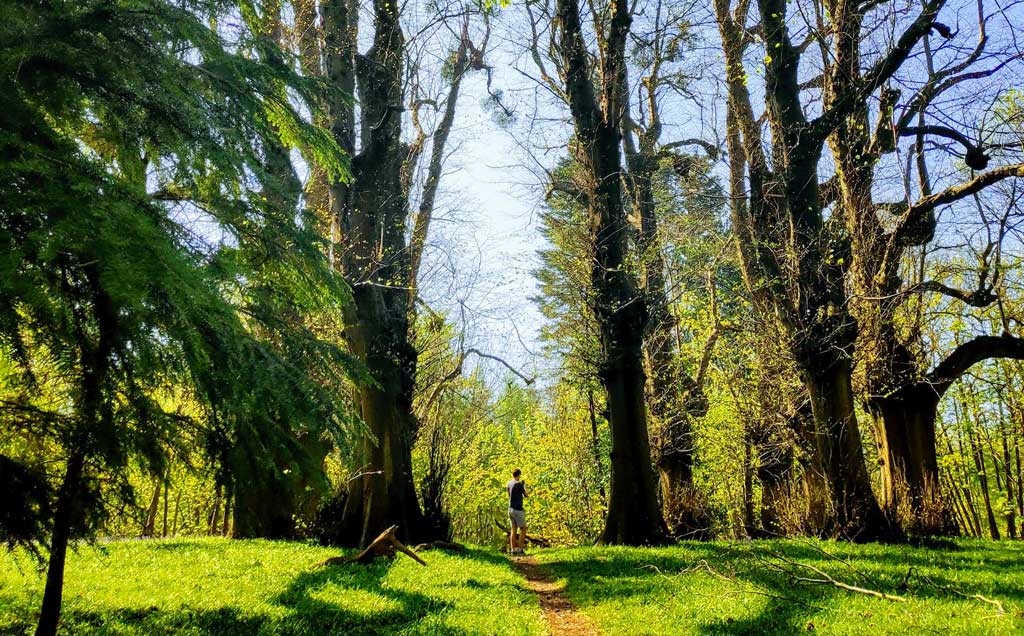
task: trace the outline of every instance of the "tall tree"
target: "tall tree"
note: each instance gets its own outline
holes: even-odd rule
[[[346,291],[329,271],[307,219],[273,205],[267,196],[280,185],[266,169],[267,152],[281,142],[308,146],[337,178],[343,175],[343,156],[328,135],[307,123],[280,90],[289,86],[292,98],[310,102],[315,89],[281,65],[242,56],[237,51],[260,45],[246,29],[232,35],[243,46],[231,49],[207,21],[228,9],[221,2],[32,2],[3,13],[0,34],[7,43],[0,58],[0,237],[5,258],[0,266],[0,349],[18,369],[3,424],[29,422],[38,442],[54,449],[54,457],[40,466],[50,485],[49,558],[37,636],[57,633],[68,543],[95,530],[110,498],[131,498],[128,462],[138,462],[154,477],[165,475],[166,457],[182,430],[201,430],[213,459],[222,465],[235,438],[253,431],[269,445],[287,445],[292,426],[341,430],[345,425],[342,386],[353,365],[345,353],[282,317],[337,313]],[[190,418],[165,407],[167,396],[180,396],[195,408]],[[199,221],[209,232],[193,232]]]
[[[991,357],[1023,355],[1022,342],[1007,331],[1000,337],[982,336],[947,354],[926,355],[920,338],[923,313],[907,306],[915,295],[941,293],[969,307],[985,307],[996,302],[1007,216],[981,210],[981,222],[990,224],[989,243],[982,247],[977,290],[957,290],[941,280],[921,280],[938,227],[936,211],[968,198],[982,206],[980,193],[1007,178],[1024,175],[1024,165],[1005,163],[984,173],[993,152],[970,138],[1003,137],[992,144],[1009,160],[1005,134],[969,123],[951,127],[947,110],[951,99],[965,99],[983,82],[998,101],[1010,83],[999,84],[1002,68],[1020,56],[988,33],[988,25],[999,13],[986,14],[984,2],[977,3],[978,43],[957,48],[962,54],[934,57],[931,32],[949,40],[961,38],[937,19],[945,3],[926,4],[887,61],[896,68],[863,70],[865,58],[875,54],[866,34],[869,25],[886,18],[883,5],[867,10],[821,3],[839,30],[828,49],[820,44],[820,87],[833,124],[827,141],[836,174],[823,185],[821,203],[832,206],[836,260],[844,260],[851,312],[857,327],[855,388],[872,416],[880,446],[882,473],[881,504],[893,517],[905,489],[916,518],[909,529],[928,532],[952,530],[951,518],[942,501],[936,457],[935,416],[939,401],[950,384],[975,363]],[[890,178],[904,181],[903,201],[879,202],[874,198]],[[937,176],[935,168],[957,146],[966,169]],[[924,80],[917,80],[918,63],[899,59],[901,46],[922,51]],[[983,120],[989,113],[965,108],[966,116]],[[877,92],[877,107],[866,96],[870,83]],[[959,222],[963,223],[965,205],[957,205]],[[911,90],[905,99],[892,85]],[[894,80],[890,83],[877,75],[888,73]],[[956,182],[967,171],[967,181]]]
[[[893,12],[898,31],[889,50],[861,50],[873,12],[893,9],[885,4],[862,5],[840,2],[812,2],[814,20],[803,43],[794,44],[789,37],[800,21],[780,2],[759,0],[757,7],[765,53],[765,111],[771,131],[771,160],[762,152],[763,142],[748,90],[743,51],[752,42],[745,34],[748,4],[741,1],[732,12],[727,2],[715,3],[727,63],[730,115],[742,141],[750,190],[749,206],[736,220],[749,284],[788,329],[791,347],[811,397],[823,471],[828,477],[839,533],[865,538],[885,535],[892,522],[885,519],[868,483],[853,405],[853,361],[857,345],[864,361],[869,409],[876,415],[884,464],[884,503],[891,508],[898,477],[912,481],[916,508],[920,508],[925,489],[938,493],[934,446],[934,410],[945,386],[981,357],[1010,354],[1014,339],[985,337],[964,345],[929,374],[914,370],[904,382],[895,378],[914,367],[897,334],[895,309],[902,299],[899,271],[906,249],[932,240],[935,208],[975,194],[992,183],[1024,173],[1020,165],[998,167],[962,184],[905,203],[877,204],[872,199],[880,158],[895,149],[899,137],[916,136],[919,149],[932,134],[965,142],[967,166],[983,170],[988,159],[965,136],[947,127],[926,125],[926,111],[937,97],[967,79],[991,75],[965,71],[984,51],[986,36],[967,60],[936,71],[930,66],[929,32],[950,36],[951,30],[937,20],[946,0],[926,1],[919,12],[908,16]],[[923,48],[929,71],[928,79],[894,119],[899,94],[886,84],[914,70],[910,55]],[[827,145],[836,169],[835,176],[819,185],[818,170]],[[817,116],[807,115],[812,96],[820,95],[822,103]],[[814,66],[807,51],[819,50],[822,60]],[[800,77],[803,67],[814,68],[818,76]],[[868,119],[874,102],[878,116],[874,127]]]
[[[808,120],[803,107],[798,71],[802,49],[790,41],[786,1],[762,0],[758,1],[759,29],[765,48],[764,89],[765,111],[770,127],[771,162],[765,153],[761,127],[754,113],[744,55],[750,41],[747,35],[748,1],[742,0],[734,10],[727,0],[716,0],[715,7],[726,63],[731,144],[730,151],[743,154],[750,195],[746,205],[734,207],[734,220],[746,283],[761,311],[775,315],[785,328],[790,347],[811,400],[816,428],[817,450],[829,483],[837,531],[845,536],[871,538],[884,535],[888,526],[870,486],[854,409],[851,353],[857,331],[844,297],[841,265],[831,255],[830,235],[826,225],[818,182],[818,167],[826,139],[850,105],[830,103],[821,117]],[[865,99],[858,92],[846,99]],[[866,86],[868,94],[878,86]],[[884,67],[886,77],[894,70]]]
[[[585,193],[589,223],[589,241],[593,259],[590,274],[594,313],[598,325],[601,350],[598,374],[605,391],[606,410],[612,439],[610,488],[606,524],[600,540],[605,543],[646,544],[665,542],[668,532],[658,502],[651,460],[644,393],[646,376],[643,361],[643,334],[648,317],[648,306],[628,265],[630,228],[622,188],[621,124],[626,112],[625,77],[626,69],[625,48],[631,17],[626,1],[614,0],[607,6],[607,21],[595,19],[599,69],[593,68],[581,22],[580,9],[577,0],[557,0],[556,13],[565,89],[575,129],[572,152],[580,168],[577,172],[578,189]]]
[[[321,1],[326,77],[336,91],[328,103],[329,123],[339,145],[352,155],[352,178],[347,183],[336,179],[328,185],[335,263],[353,288],[354,301],[345,315],[345,339],[354,354],[366,364],[370,377],[358,385],[358,401],[367,430],[358,443],[342,521],[344,543],[365,545],[391,524],[398,524],[400,536],[408,540],[429,539],[413,483],[411,449],[418,425],[413,409],[417,356],[410,337],[416,298],[416,281],[439,184],[447,140],[452,127],[463,76],[470,70],[483,68],[483,45],[476,48],[470,40],[468,16],[464,20],[454,56],[444,114],[433,133],[431,158],[411,232],[409,202],[414,170],[423,148],[424,136],[418,122],[419,96],[406,94],[405,74],[407,51],[401,20],[402,6],[392,0],[375,0],[372,5],[373,30],[369,50],[359,53],[359,7],[348,0]],[[411,143],[402,142],[405,101],[410,101],[414,127],[420,135]],[[358,97],[358,115],[349,94]],[[472,12],[471,8],[460,7],[463,16]]]

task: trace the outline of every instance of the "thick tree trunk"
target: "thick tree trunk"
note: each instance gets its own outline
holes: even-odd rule
[[[804,370],[803,374],[810,399],[822,456],[825,460],[825,470],[831,492],[831,502],[838,535],[855,541],[890,540],[896,534],[889,520],[884,515],[872,490],[864,459],[861,437],[856,418],[850,361],[840,359],[813,371]]]
[[[645,545],[663,543],[667,537],[667,531],[656,496],[646,421],[644,397],[645,379],[638,336],[635,341],[612,360],[602,373],[602,381],[606,390],[610,425],[612,434],[610,496],[605,526],[599,541],[603,544]]]
[[[84,468],[84,455],[76,451],[69,459],[59,493],[54,518],[54,525],[51,537],[49,558],[42,604],[35,636],[55,636],[60,618],[67,550],[73,526],[79,513],[78,507]]]
[[[935,429],[938,396],[927,387],[916,387],[887,398],[876,399],[871,404],[879,448],[879,458],[882,478],[880,503],[890,518],[899,520],[906,512],[910,517],[903,520],[904,528],[912,533],[928,535],[956,535],[957,528],[951,512],[945,503],[940,486]]]
[[[236,482],[234,490],[236,506],[231,536],[237,538],[291,539],[295,537],[295,494],[292,480],[274,468],[258,476],[249,476]]]
[[[355,117],[352,104],[339,97],[328,102],[332,130],[340,145],[353,155],[351,183],[330,183],[331,214],[345,252],[338,255],[339,264],[353,288],[353,303],[346,311],[345,338],[354,354],[363,362],[374,381],[359,383],[358,400],[367,432],[357,443],[353,473],[342,518],[342,539],[345,544],[365,546],[390,526],[397,525],[399,538],[410,544],[434,539],[426,535],[412,476],[411,446],[418,425],[411,409],[416,370],[416,353],[409,341],[410,257],[405,241],[407,202],[402,185],[402,170],[407,151],[401,142],[404,40],[399,22],[400,6],[392,0],[373,1],[374,42],[365,55],[357,55],[358,5],[345,0],[323,3],[327,79],[341,92],[358,88],[361,119],[361,150],[355,154]]]
[[[417,499],[412,471],[411,448],[416,425],[412,410],[413,374],[415,370],[415,352],[405,338],[406,329],[405,306],[393,306],[389,321],[383,316],[369,316],[378,305],[365,296],[380,291],[371,287],[357,289],[357,304],[360,320],[346,329],[346,336],[356,353],[364,360],[376,383],[359,387],[359,401],[362,418],[372,435],[359,439],[355,460],[356,477],[349,483],[349,492],[343,515],[345,544],[364,546],[392,525],[398,525],[398,536],[404,542],[414,544],[434,539],[426,535],[423,517]]]
[[[710,537],[710,529],[699,494],[693,483],[694,455],[694,443],[691,423],[688,414],[678,412],[662,425],[657,437],[656,465],[658,470],[664,516],[673,537],[691,539],[706,539]]]

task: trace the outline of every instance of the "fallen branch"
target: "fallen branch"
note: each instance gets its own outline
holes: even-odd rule
[[[793,580],[799,582],[831,585],[834,587],[856,593],[858,593],[896,602],[906,602],[906,598],[901,596],[889,594],[882,592],[845,583],[836,579],[820,569],[812,565],[799,563],[794,564],[809,569],[823,578],[811,578],[792,575]]]
[[[847,591],[866,595],[895,602],[907,602],[905,597],[845,583],[815,566],[793,560],[778,552],[767,550],[764,554],[778,561],[774,562],[768,558],[759,557],[756,551],[752,553],[755,557],[762,561],[769,567],[773,568],[786,575],[795,582],[824,585],[829,585]],[[786,565],[795,568],[802,568],[816,574],[819,578],[800,576],[793,570],[782,566],[778,562]],[[835,558],[842,563],[841,559]],[[827,555],[827,552],[820,551]]]
[[[963,598],[977,600],[994,606],[999,614],[1002,615],[1006,613],[1004,606],[1000,601],[994,599],[990,599],[980,594],[968,594],[960,591],[950,586],[941,584],[935,582],[927,576],[920,577],[929,584],[941,590],[955,594]]]
[[[358,555],[351,557],[342,556],[330,558],[321,563],[318,567],[342,564],[359,563],[368,566],[377,556],[391,558],[395,556],[396,552],[402,552],[422,565],[428,565],[417,554],[399,541],[395,535],[398,525],[393,525],[382,533]]]
[[[788,565],[809,570],[822,578],[815,578],[799,576],[793,572],[780,568],[779,569],[790,576],[794,582],[828,585],[851,592],[862,594],[896,602],[907,602],[905,597],[886,593],[875,590],[846,583],[835,578],[826,572],[815,566],[792,560],[777,552],[769,552],[770,555]]]
[[[457,543],[439,540],[432,542],[419,544],[412,549],[416,552],[419,552],[431,550],[442,550],[452,552],[462,553],[467,551],[467,549],[464,545]]]
[[[719,572],[712,568],[707,560],[701,559],[696,565],[679,571],[673,576],[666,575],[656,566],[652,564],[645,564],[640,567],[651,570],[674,586],[671,593],[674,597],[679,589],[684,589],[688,595],[697,594],[694,590],[683,588],[676,579],[685,574],[704,571],[722,581],[737,586],[737,590],[717,590],[715,597],[724,595],[729,596],[744,594],[753,594],[799,605],[809,608],[823,611],[825,608],[808,603],[800,599],[778,594],[760,589],[756,584],[742,582],[738,579]]]
[[[538,546],[546,548],[551,546],[551,541],[544,537],[530,535],[526,534],[526,541]],[[509,527],[504,526],[499,522],[495,520],[495,525],[508,537],[511,531]]]

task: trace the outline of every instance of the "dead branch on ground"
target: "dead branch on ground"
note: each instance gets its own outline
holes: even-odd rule
[[[422,565],[427,566],[426,562],[394,536],[399,526],[393,525],[382,533],[361,552],[355,556],[340,556],[330,558],[321,563],[318,567],[333,565],[356,563],[368,565],[377,557],[393,558],[397,552],[402,552]]]

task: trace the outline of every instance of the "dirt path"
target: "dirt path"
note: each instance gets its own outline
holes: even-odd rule
[[[535,558],[529,557],[514,557],[513,562],[518,571],[526,578],[528,589],[537,594],[548,628],[549,636],[588,636],[601,634],[593,622],[578,611],[568,598],[562,592],[562,588],[540,565]]]

